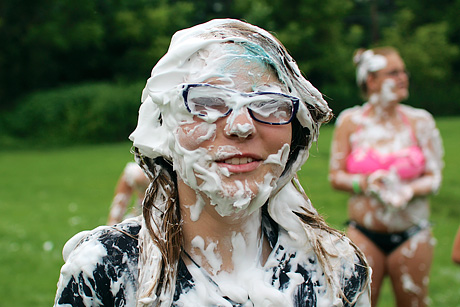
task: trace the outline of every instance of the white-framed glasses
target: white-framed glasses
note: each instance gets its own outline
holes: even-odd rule
[[[227,88],[203,83],[197,84],[186,84],[182,85],[182,93],[185,105],[187,109],[191,114],[206,118],[216,118],[228,116],[233,111],[232,106],[237,99],[243,99],[247,101],[244,105],[247,108],[250,115],[255,121],[271,125],[282,125],[289,124],[294,117],[298,109],[299,102],[298,98],[280,93],[270,92],[257,92],[247,93],[235,91]]]

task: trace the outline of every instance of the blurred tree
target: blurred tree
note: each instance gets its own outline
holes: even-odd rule
[[[145,78],[149,69],[166,50],[170,37],[176,30],[191,25],[195,5],[187,2],[160,0],[84,0],[75,1],[54,0],[3,0],[0,5],[0,85],[0,109],[12,105],[16,97],[36,89],[54,87],[69,83],[77,83],[82,81]]]
[[[145,80],[150,69],[165,52],[172,34],[179,29],[214,18],[229,17],[243,19],[274,32],[298,62],[302,71],[328,98],[336,113],[360,100],[354,81],[354,68],[351,60],[354,49],[381,44],[391,44],[401,49],[413,73],[413,85],[421,87],[421,79],[445,84],[453,88],[460,80],[457,74],[451,73],[460,70],[460,57],[455,46],[460,46],[460,20],[457,16],[460,9],[460,0],[419,1],[415,0],[292,0],[288,2],[281,0],[191,0],[81,0],[77,1],[55,0],[1,0],[0,5],[0,101],[0,109],[14,106],[20,96],[38,89],[51,88],[69,84],[98,81],[120,81]],[[443,103],[451,99],[438,97]]]
[[[427,24],[437,24],[442,23],[444,28],[442,36],[446,39],[446,43],[455,46],[460,46],[460,20],[459,16],[460,8],[460,0],[421,1],[417,0],[396,0],[399,10],[409,10],[411,13],[411,26],[414,28],[422,27]],[[447,54],[447,56],[451,61],[450,66],[453,72],[460,72],[460,56],[457,56],[451,59],[451,55]],[[452,76],[455,85],[460,83],[460,74],[453,74]],[[439,38],[433,38],[436,40]]]
[[[413,23],[414,19],[414,14],[409,9],[404,9],[399,11],[395,18],[395,26],[384,30],[383,40],[379,44],[390,45],[397,47],[403,56],[408,67],[413,74],[412,79],[417,82],[423,82],[444,81],[448,80],[452,73],[451,66],[452,62],[459,54],[459,47],[453,44],[448,41],[448,24],[443,21],[435,23],[427,23],[414,27]]]
[[[460,71],[460,56],[459,52],[460,40],[460,21],[457,16],[460,9],[460,0],[425,1],[409,0],[353,0],[353,7],[345,18],[345,27],[348,34],[346,46],[350,48],[364,47],[368,48],[376,46],[391,45],[399,49],[411,73],[411,97],[407,103],[424,108],[436,115],[460,114],[460,105],[455,98],[460,95],[460,89],[454,85],[460,83],[460,76],[452,72]],[[347,99],[346,88],[344,92],[338,93],[338,97],[345,100],[334,108],[335,113],[340,112],[343,108],[353,105],[353,99]],[[352,63],[350,57],[348,63]]]
[[[383,39],[380,43],[384,45],[391,45],[396,47],[400,51],[402,56],[405,60],[407,67],[411,75],[411,94],[412,98],[409,102],[425,109],[435,114],[449,115],[456,114],[460,111],[460,103],[453,97],[458,97],[460,92],[457,86],[451,86],[459,81],[458,77],[453,72],[454,63],[460,54],[459,46],[449,41],[449,25],[446,21],[441,21],[430,23],[417,23],[414,13],[409,8],[405,8],[398,11],[395,17],[395,23],[393,27],[386,28],[383,32]]]
[[[348,44],[356,40],[356,36],[361,36],[362,32],[356,31],[346,32],[344,20],[353,7],[353,2],[349,0],[293,0],[288,2],[281,0],[254,0],[250,1],[240,0],[234,0],[234,12],[246,20],[274,32],[297,61],[300,68],[309,80],[327,96],[334,98],[340,94],[347,96],[354,87],[350,86],[353,76],[353,65],[343,65],[349,63],[352,56],[352,49]],[[341,103],[339,101],[331,100],[332,105]]]
[[[21,93],[42,87],[56,86],[56,82],[67,75],[73,76],[70,80],[77,80],[82,77],[81,69],[88,66],[81,52],[92,53],[98,49],[103,34],[103,30],[94,14],[94,2],[87,0],[72,2],[60,0],[40,0],[34,1],[20,0],[16,1],[4,0],[0,7],[0,39],[3,43],[0,48],[0,101],[2,105],[11,103],[10,99]],[[63,55],[68,54],[71,60],[63,61]],[[84,61],[85,65],[80,64]]]

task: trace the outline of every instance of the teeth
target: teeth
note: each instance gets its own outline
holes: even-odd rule
[[[225,160],[224,162],[228,164],[237,165],[245,164],[248,163],[253,162],[253,159],[249,157],[244,157],[240,158],[234,157],[235,158]]]

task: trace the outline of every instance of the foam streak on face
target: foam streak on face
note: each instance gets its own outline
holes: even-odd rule
[[[376,107],[386,108],[386,107],[390,106],[390,103],[394,101],[397,97],[397,96],[394,91],[395,87],[395,81],[392,79],[387,79],[383,82],[380,93],[376,93],[371,95],[369,99],[369,103],[373,104],[375,108]]]
[[[230,99],[232,112],[225,118],[203,118],[190,114],[184,107],[182,96],[176,91],[172,90],[162,98],[170,103],[161,105],[164,110],[162,114],[163,123],[173,132],[173,142],[169,142],[170,154],[176,171],[181,180],[197,194],[196,205],[192,208],[194,221],[199,217],[199,210],[206,203],[213,205],[221,216],[227,216],[247,210],[248,214],[261,207],[269,197],[277,180],[284,169],[288,158],[291,126],[272,127],[265,124],[257,123],[257,128],[246,107],[252,100],[237,94]],[[190,73],[187,78],[190,83],[200,82],[209,83],[242,92],[262,89],[282,93],[281,89],[282,85],[273,71],[267,67],[266,58],[254,55],[237,44],[221,44],[208,47],[193,56]],[[257,129],[265,131],[265,136],[270,130],[276,140],[272,146],[257,133]],[[244,164],[253,170],[241,170],[245,166],[235,167]],[[250,143],[256,134],[257,143]],[[261,144],[262,149],[256,147]],[[231,172],[238,170],[237,174]],[[248,144],[258,144],[253,146]]]
[[[211,32],[218,27],[224,28],[226,23],[241,23],[235,20],[215,20],[207,23],[177,32],[173,37],[168,51],[152,70],[151,78],[148,80],[142,96],[142,105],[139,112],[139,120],[136,129],[130,136],[134,146],[144,155],[151,158],[161,156],[171,159],[170,143],[175,126],[165,122],[165,114],[169,112],[174,113],[174,117],[179,118],[187,112],[182,102],[176,104],[176,99],[171,99],[170,91],[176,86],[183,83],[202,82],[211,78],[217,78],[228,87],[232,87],[233,82],[230,74],[219,74],[215,67],[215,62],[207,61],[215,46],[234,46],[241,50],[242,46],[261,62],[269,63],[276,70],[276,74],[283,84],[290,89],[289,94],[301,98],[305,103],[300,103],[297,118],[302,125],[310,130],[312,134],[312,140],[315,140],[318,127],[314,124],[310,113],[306,107],[306,103],[324,112],[330,112],[320,92],[309,83],[302,75],[295,62],[284,50],[281,46],[271,49],[262,48],[255,38],[259,37],[265,37],[271,40],[273,44],[278,45],[273,36],[261,28],[253,27],[254,35],[245,39],[239,34],[232,35],[232,31],[227,29],[223,31],[226,35]],[[252,70],[247,69],[246,74],[253,79],[261,76]],[[261,87],[259,90],[268,90]],[[293,169],[292,173],[298,170]],[[180,92],[175,94],[180,96]]]
[[[224,159],[241,153],[237,148],[227,145],[218,147],[216,153],[213,157],[209,150],[201,147],[194,150],[188,150],[180,145],[178,141],[176,145],[175,161],[182,161],[175,165],[180,178],[190,187],[197,192],[197,202],[193,209],[192,219],[197,220],[199,216],[199,210],[203,208],[204,202],[201,196],[203,194],[208,198],[211,204],[216,206],[217,212],[222,216],[226,216],[246,210],[248,214],[261,207],[269,197],[274,187],[276,180],[284,169],[287,161],[290,147],[288,144],[284,144],[276,154],[270,154],[262,164],[271,165],[273,171],[265,175],[262,182],[256,182],[258,191],[252,191],[249,181],[234,180],[221,180],[233,176],[226,167],[219,167],[215,161]],[[205,125],[211,125],[213,124],[202,123]],[[207,137],[213,138],[212,134]],[[207,149],[214,149],[212,146]]]
[[[289,182],[306,159],[310,143],[301,152],[288,171],[281,177],[289,154],[292,132],[290,124],[276,127],[253,122],[246,109],[248,100],[231,99],[232,113],[225,119],[216,117],[202,120],[191,115],[185,107],[179,84],[187,83],[206,83],[240,92],[268,91],[281,93],[297,97],[301,100],[296,118],[302,126],[310,130],[310,141],[316,140],[319,126],[307,108],[307,104],[319,110],[327,117],[330,111],[321,95],[301,74],[295,62],[268,32],[254,27],[254,33],[247,37],[224,26],[228,21],[211,22],[182,31],[174,35],[167,53],[154,68],[143,93],[138,125],[130,138],[143,156],[151,158],[162,156],[173,163],[174,170],[178,174],[180,206],[190,209],[190,219],[200,226],[200,221],[205,221],[207,211],[203,212],[202,219],[198,222],[202,209],[207,210],[209,205],[215,205],[216,212],[222,216],[244,216],[243,220],[260,231],[260,207]],[[246,292],[250,292],[255,306],[279,306],[289,304],[293,293],[288,289],[282,293],[273,290],[272,284],[264,283],[272,277],[264,275],[264,271],[251,262],[251,270],[235,269],[241,275],[229,277],[229,284],[246,279],[245,283],[233,283]],[[209,279],[201,273],[199,268],[187,266],[195,281],[196,291],[187,292],[187,302],[178,301],[186,306],[229,306],[229,302],[209,286]],[[243,249],[252,247],[255,240],[246,240],[235,231],[231,248],[234,264],[245,262]],[[293,226],[291,222],[298,219],[292,212],[288,213],[278,199],[270,203],[280,211],[271,210],[282,215],[282,227]],[[208,245],[215,242],[219,251],[221,243],[200,233],[208,247],[195,251],[204,255],[208,261],[218,252]],[[248,158],[257,160],[258,167],[252,176],[251,172],[232,172]],[[265,131],[264,137],[253,143],[246,142],[251,139],[254,127],[263,127]],[[294,282],[288,287],[293,290],[303,280],[289,276]],[[231,290],[228,295],[244,302],[238,291]],[[183,192],[188,186],[192,192],[187,194],[189,202],[183,201]],[[292,229],[292,236],[306,238],[306,233],[294,233],[297,229]],[[149,283],[153,278],[146,277],[140,279],[140,284]],[[147,247],[151,245],[146,234],[142,239]],[[226,123],[231,129],[223,131],[221,123]],[[265,47],[260,37],[269,41]],[[219,281],[226,282],[225,273]],[[235,158],[240,161],[224,161]],[[254,232],[259,239],[260,232]],[[144,226],[140,232],[146,232]]]

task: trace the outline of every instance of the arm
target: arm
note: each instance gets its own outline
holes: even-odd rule
[[[103,258],[106,254],[106,250],[90,232],[83,232],[76,235],[66,243],[63,252],[65,263],[61,270],[55,300],[54,306],[100,306],[105,305],[100,294],[105,293],[111,293],[109,287],[110,281],[103,266]]]
[[[460,264],[460,228],[459,226],[454,242],[452,252],[452,259],[455,263]]]
[[[356,125],[352,122],[350,113],[346,111],[337,120],[336,126],[334,131],[332,143],[329,170],[329,181],[334,189],[340,190],[352,193],[359,191],[357,190],[365,191],[367,187],[367,181],[365,176],[358,174],[351,174],[346,171],[346,161],[347,157],[351,151],[350,137],[356,127]]]
[[[439,190],[442,178],[443,158],[444,151],[443,150],[442,140],[439,131],[436,127],[434,119],[428,112],[419,109],[420,115],[419,113],[414,121],[416,137],[425,157],[426,169],[422,176],[410,182],[410,187],[412,188],[414,196],[422,196],[435,193]]]
[[[129,184],[125,178],[125,174],[123,173],[118,182],[115,191],[114,196],[108,218],[107,225],[113,225],[117,223],[121,222],[126,211],[133,192],[133,187]]]
[[[136,279],[137,273],[137,257],[139,253],[137,235],[140,228],[138,224],[134,223],[118,228],[103,226],[90,231],[86,231],[76,235],[66,243],[63,252],[65,263],[61,269],[54,306],[134,306],[135,292],[137,285]]]
[[[421,196],[425,196],[437,192],[440,186],[441,180],[441,172],[443,165],[442,157],[443,155],[443,147],[439,132],[431,115],[426,110],[410,108],[405,111],[407,117],[410,119],[417,142],[423,153],[425,160],[425,170],[421,176],[408,181],[401,181],[397,179],[391,179],[391,174],[378,179],[374,182],[376,187],[375,191],[384,191],[383,187],[387,185],[384,181],[388,181],[389,188],[387,192],[378,194],[383,201],[395,208],[404,208],[414,197]],[[368,185],[373,186],[372,180],[368,180]]]

